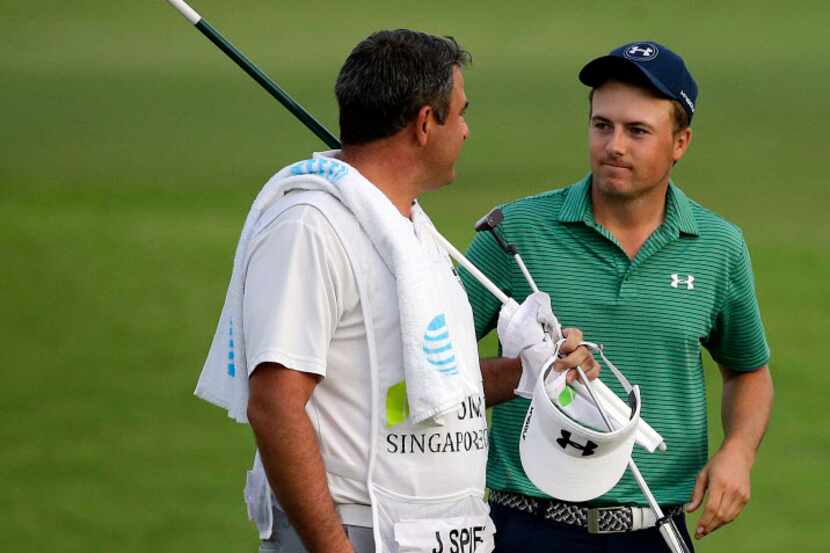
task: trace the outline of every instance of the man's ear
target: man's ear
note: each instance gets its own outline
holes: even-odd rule
[[[690,144],[692,137],[692,130],[688,127],[676,133],[674,138],[673,155],[673,161],[676,163],[684,156]]]
[[[428,143],[431,131],[435,122],[432,108],[428,105],[425,105],[420,108],[415,121],[415,135],[419,145],[424,146]]]

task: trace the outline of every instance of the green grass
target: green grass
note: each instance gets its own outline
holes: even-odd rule
[[[0,32],[5,48],[0,63],[0,247],[8,267],[1,274],[4,397],[1,428],[0,491],[2,550],[119,551],[252,551],[257,543],[240,498],[244,472],[254,448],[248,430],[191,396],[221,306],[236,241],[250,201],[272,172],[322,146],[162,1],[117,5],[102,1],[27,3],[0,0]],[[701,541],[699,551],[822,551],[830,538],[823,507],[830,438],[823,412],[828,379],[822,350],[830,324],[830,277],[825,126],[829,120],[830,63],[823,44],[830,10],[822,3],[600,3],[353,3],[235,2],[204,1],[193,6],[332,129],[337,129],[332,84],[340,64],[356,41],[377,28],[407,26],[455,36],[474,53],[474,65],[466,74],[472,132],[452,186],[423,199],[437,225],[461,248],[470,240],[474,219],[497,203],[575,181],[586,171],[585,91],[574,76],[584,62],[628,39],[655,38],[684,53],[702,88],[691,152],[675,172],[675,179],[693,197],[743,227],[751,247],[759,296],[772,348],[777,408],[753,474],[753,500],[738,522]],[[709,365],[713,449],[719,443],[719,378]],[[492,352],[492,339],[481,350]]]

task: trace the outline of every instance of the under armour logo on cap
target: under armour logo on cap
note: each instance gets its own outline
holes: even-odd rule
[[[564,449],[569,445],[576,449],[581,451],[583,457],[593,455],[598,445],[592,441],[588,440],[585,445],[582,445],[570,440],[572,433],[563,429],[561,431],[561,437],[555,441]]]
[[[655,58],[659,53],[659,49],[655,44],[649,43],[635,43],[625,48],[623,55],[627,58],[638,62],[645,61],[649,61]]]

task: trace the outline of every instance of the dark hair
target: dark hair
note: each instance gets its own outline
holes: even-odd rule
[[[471,62],[471,56],[451,37],[441,37],[404,29],[377,32],[360,42],[349,55],[339,73],[335,87],[335,91],[339,107],[340,137],[343,144],[356,145],[391,136],[402,129],[417,116],[418,111],[425,105],[431,106],[439,123],[443,124],[447,117],[453,82],[453,66],[462,67]]]
[[[618,71],[596,87],[591,89],[588,97],[589,103],[589,117],[591,116],[592,108],[592,101],[595,90],[604,83],[612,80],[640,88],[655,97],[669,100],[672,104],[673,133],[675,134],[689,127],[690,123],[689,115],[680,103],[674,99],[668,98],[657,91],[647,78],[637,71]]]

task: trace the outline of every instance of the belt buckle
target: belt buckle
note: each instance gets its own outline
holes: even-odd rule
[[[600,526],[600,517],[602,512],[609,511],[615,511],[619,509],[619,507],[599,507],[597,508],[588,508],[587,513],[587,529],[589,534],[604,534],[621,533],[627,531],[624,529],[602,529]]]

